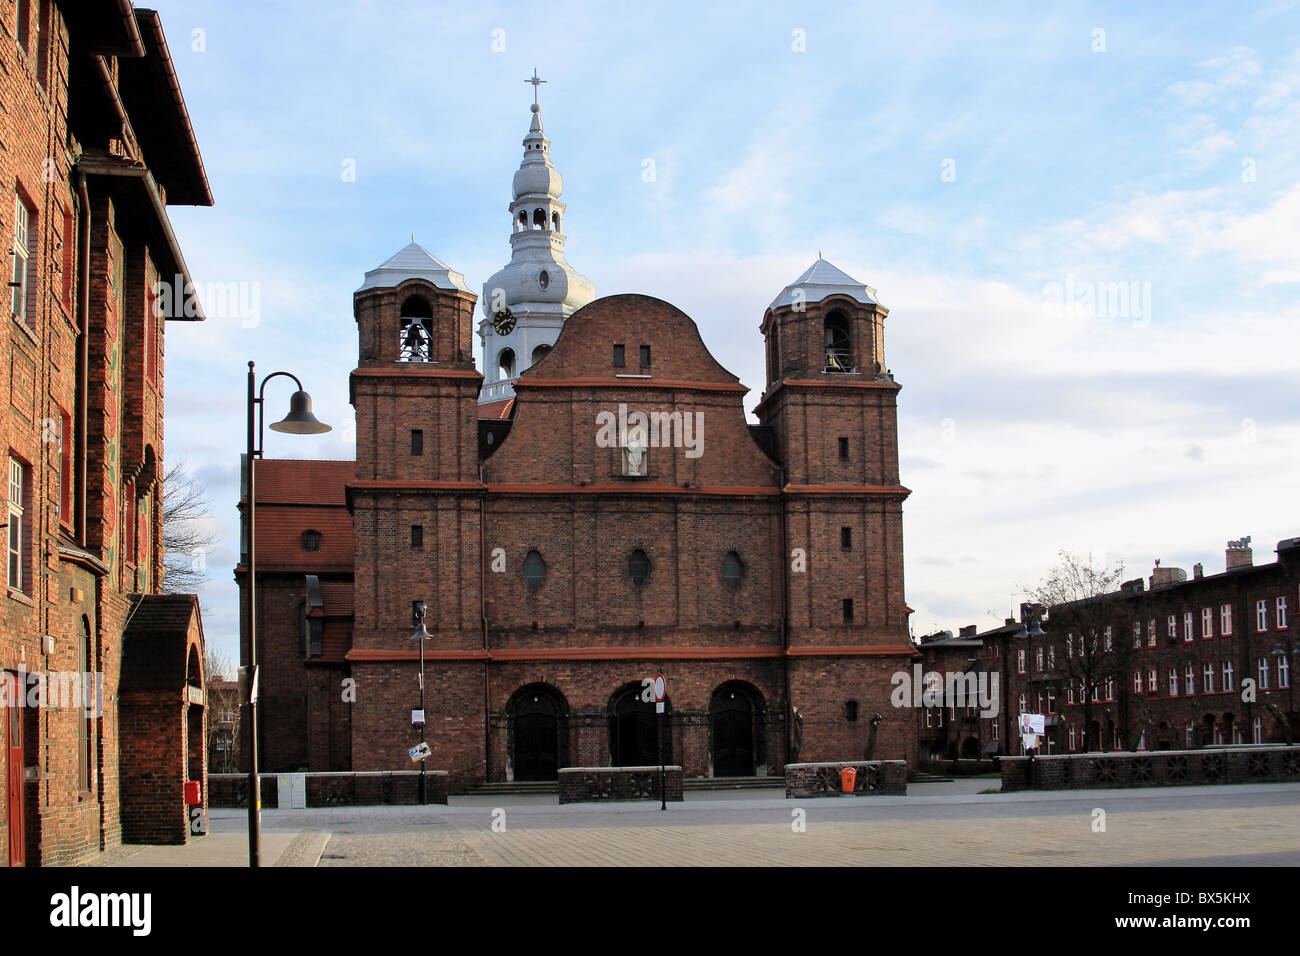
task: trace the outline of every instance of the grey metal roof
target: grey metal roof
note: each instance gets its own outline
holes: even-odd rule
[[[378,267],[367,272],[363,283],[356,292],[377,288],[392,288],[411,278],[420,278],[429,281],[437,288],[470,292],[462,274],[454,271],[419,245],[413,241]]]
[[[804,302],[818,302],[833,294],[845,294],[864,304],[871,305],[879,304],[876,290],[854,279],[829,262],[820,258],[792,283],[786,286],[768,308],[773,308],[794,304],[796,291],[801,288]]]

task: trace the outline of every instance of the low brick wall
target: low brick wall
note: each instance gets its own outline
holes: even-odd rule
[[[307,807],[395,805],[418,805],[420,772],[416,771],[391,771],[387,772],[356,772],[310,773],[306,775]],[[238,808],[247,807],[247,774],[209,774],[209,807]],[[427,771],[426,776],[428,804],[447,804],[450,780],[448,771]],[[260,778],[263,808],[278,808],[278,774],[263,774]]]
[[[660,767],[647,767],[561,768],[558,774],[559,803],[636,800],[660,800]],[[683,801],[683,771],[681,766],[674,765],[665,767],[666,801]]]
[[[1033,790],[1146,787],[1279,782],[1300,782],[1300,746],[1270,746],[1171,751],[1118,752],[1039,756],[1033,759]],[[1001,757],[1002,792],[1029,790],[1029,757]]]
[[[786,798],[849,796],[842,791],[841,770],[851,766],[856,772],[853,795],[905,795],[907,791],[907,763],[901,760],[860,762],[832,762],[787,764],[785,768]]]

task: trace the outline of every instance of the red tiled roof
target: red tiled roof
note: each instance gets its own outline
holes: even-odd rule
[[[318,460],[293,460],[259,459],[256,466],[257,486],[258,509],[267,504],[324,505],[346,507],[346,484],[355,479],[356,461]]]
[[[264,570],[279,569],[301,570],[305,573],[329,569],[350,568],[353,562],[353,530],[352,517],[345,507],[301,507],[262,504],[258,506],[256,536],[259,568]],[[320,533],[319,551],[304,551],[302,534],[309,529]]]
[[[320,585],[324,612],[329,617],[341,616],[350,618],[354,612],[354,586],[352,581],[321,581]]]
[[[477,405],[479,419],[498,419],[505,420],[510,418],[515,397]]]

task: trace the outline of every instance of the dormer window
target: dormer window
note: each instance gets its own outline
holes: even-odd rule
[[[321,536],[319,531],[312,530],[303,531],[302,538],[302,548],[304,552],[319,552]]]
[[[825,372],[853,372],[853,364],[848,316],[842,310],[834,310],[827,315],[824,322],[825,360]]]
[[[431,358],[432,324],[432,311],[427,301],[419,296],[411,296],[404,301],[401,308],[400,360],[410,362],[429,362]]]

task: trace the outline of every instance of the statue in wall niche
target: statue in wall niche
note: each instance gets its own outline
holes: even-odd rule
[[[1133,735],[1133,750],[1149,749],[1147,742],[1147,736],[1151,728],[1151,721],[1148,703],[1145,696],[1137,696],[1136,701],[1136,725]]]
[[[874,713],[870,721],[870,730],[865,752],[865,760],[870,761],[874,760],[874,754],[877,741],[878,727],[883,719],[882,713]]]
[[[790,752],[789,763],[799,763],[799,754],[802,744],[802,733],[803,717],[797,707],[791,707],[792,712],[790,742]]]

